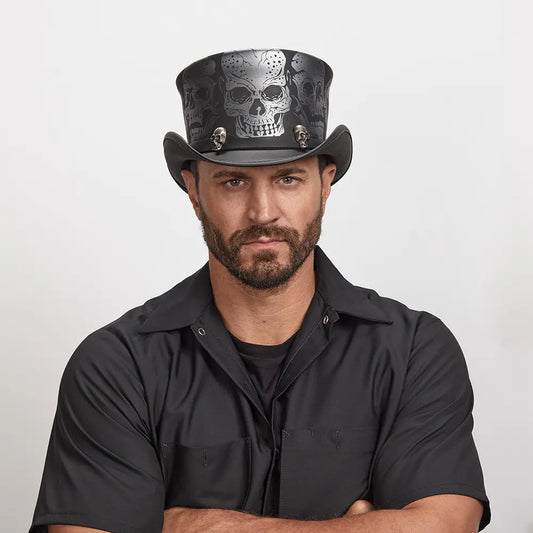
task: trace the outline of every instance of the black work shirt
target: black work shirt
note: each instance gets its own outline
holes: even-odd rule
[[[274,395],[271,416],[265,411],[249,374],[214,304],[207,265],[173,288],[89,335],[74,352],[64,372],[31,533],[46,532],[45,524],[73,524],[120,533],[161,533],[164,509],[177,506],[242,510],[259,515],[277,508],[279,517],[305,520],[326,519],[342,515],[355,499],[370,499],[377,508],[399,509],[416,499],[446,493],[470,495],[485,503],[481,529],[491,518],[481,469],[471,433],[473,396],[464,357],[454,336],[439,318],[378,295],[375,291],[350,285],[317,246],[315,250],[316,293],[288,353]],[[279,487],[273,487],[275,469],[279,468]]]

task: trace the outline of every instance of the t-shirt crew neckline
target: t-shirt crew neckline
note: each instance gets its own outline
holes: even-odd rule
[[[296,333],[281,344],[273,345],[264,345],[245,342],[239,339],[230,333],[230,335],[238,351],[241,355],[250,356],[255,358],[259,361],[263,361],[273,364],[279,364],[279,359],[287,353],[296,335]]]

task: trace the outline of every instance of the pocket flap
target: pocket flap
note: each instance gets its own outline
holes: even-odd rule
[[[177,443],[162,443],[162,450],[166,488],[166,497],[165,508],[176,506],[203,508],[213,508],[241,510],[245,507],[249,489],[251,470],[251,442],[249,436],[217,445],[201,446],[187,446]]]

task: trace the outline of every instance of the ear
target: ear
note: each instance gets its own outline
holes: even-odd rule
[[[183,169],[181,173],[186,186],[188,195],[194,210],[197,218],[200,220],[200,209],[198,191],[196,185],[196,181],[191,171]]]
[[[336,165],[330,162],[324,169],[322,175],[322,212],[324,215],[326,202],[330,194],[331,190],[331,185],[336,173]]]

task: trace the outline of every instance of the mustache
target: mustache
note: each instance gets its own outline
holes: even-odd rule
[[[242,230],[235,231],[229,239],[229,245],[237,247],[247,242],[254,241],[262,237],[278,240],[284,240],[290,242],[294,242],[298,240],[298,232],[293,228],[283,226],[265,225],[254,225]]]

